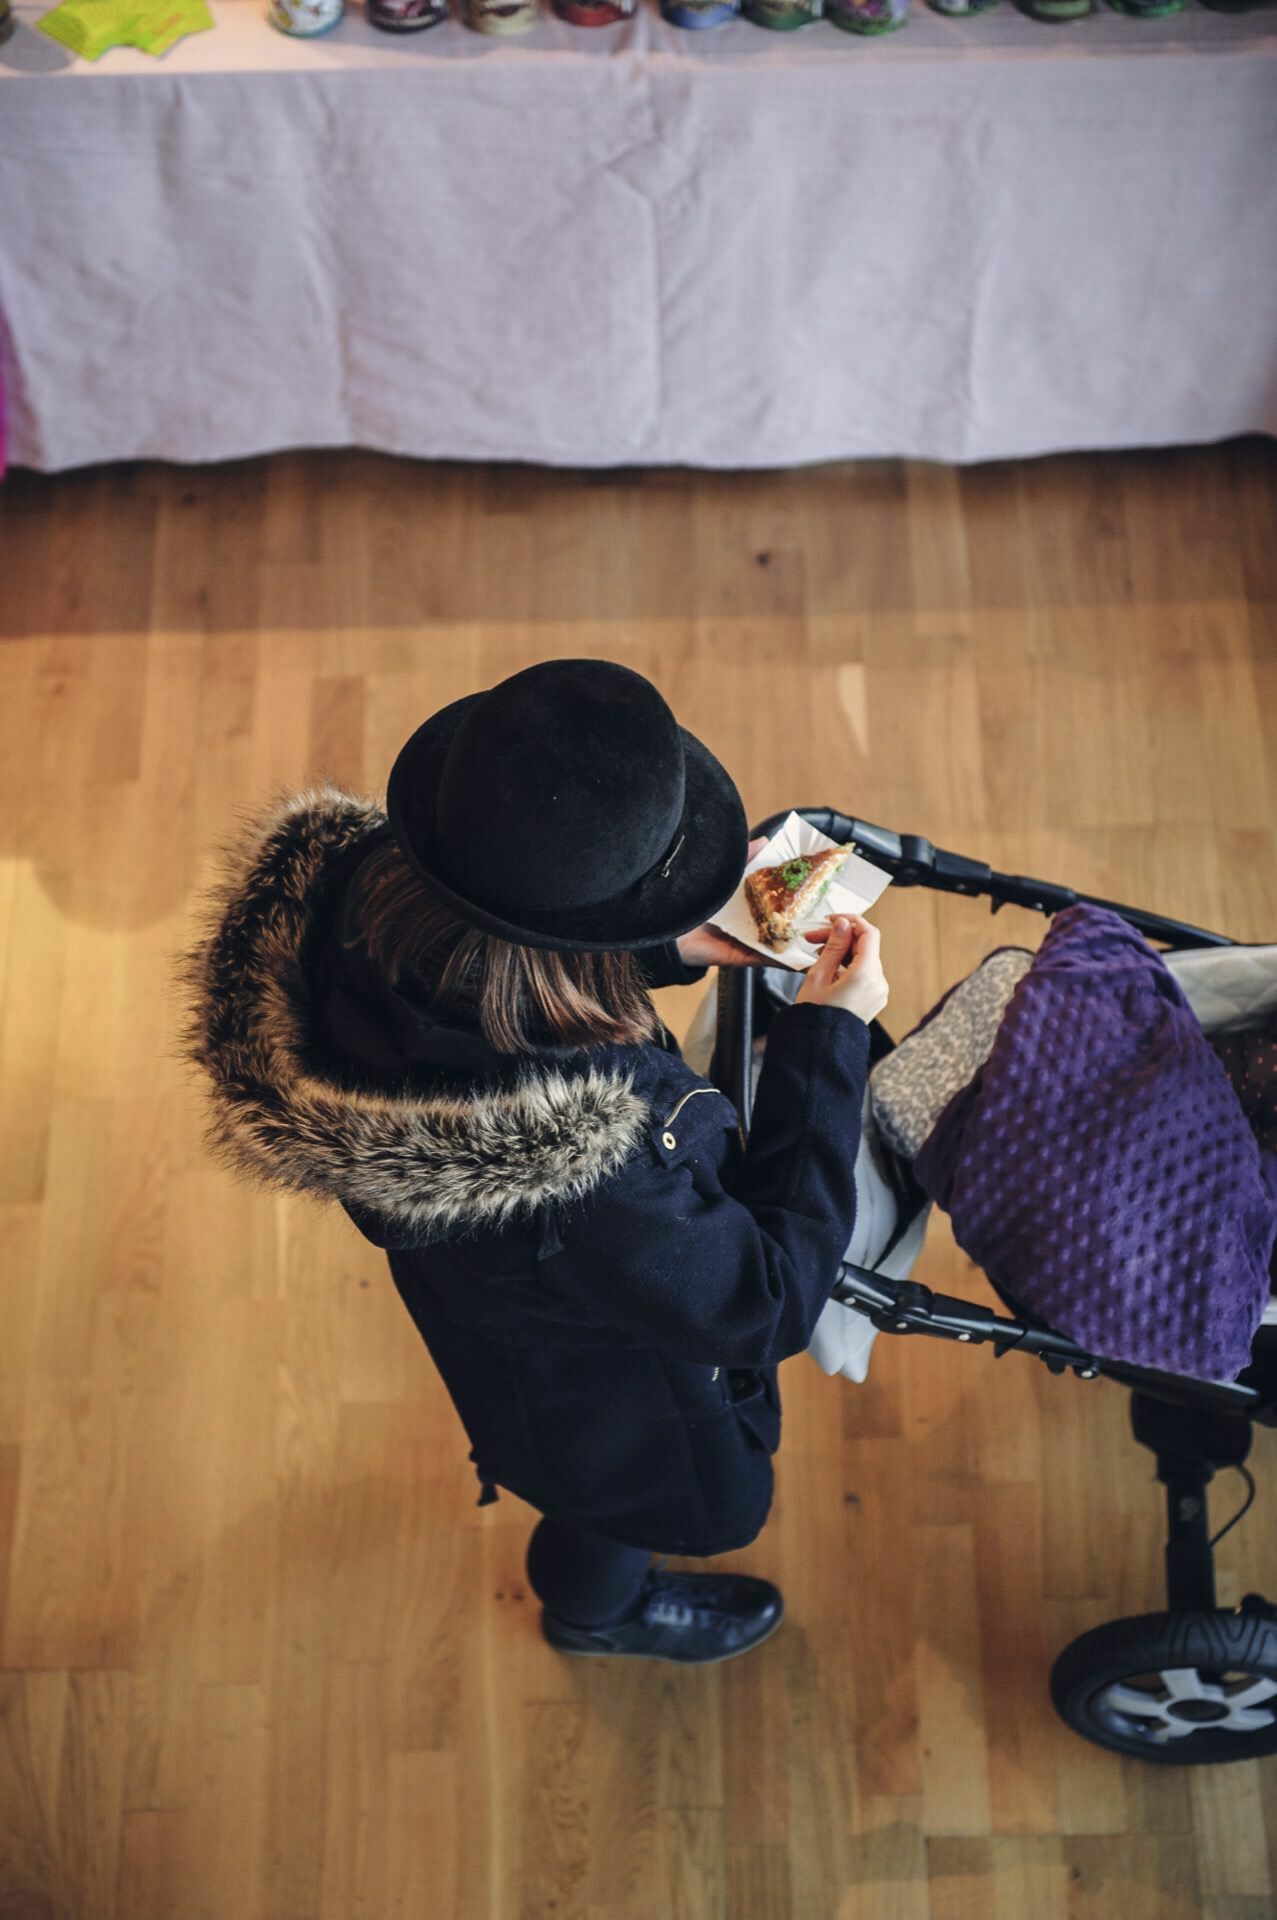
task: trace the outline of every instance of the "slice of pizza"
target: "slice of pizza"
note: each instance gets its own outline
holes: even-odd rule
[[[745,880],[746,898],[759,930],[760,939],[774,951],[782,952],[825,893],[848,854],[847,848],[833,848],[797,857],[780,865],[759,869]]]

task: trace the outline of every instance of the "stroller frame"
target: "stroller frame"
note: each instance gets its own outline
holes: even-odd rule
[[[1154,1453],[1167,1505],[1166,1575],[1170,1623],[1179,1626],[1185,1661],[1201,1659],[1201,1673],[1234,1672],[1244,1658],[1251,1673],[1277,1675],[1277,1609],[1250,1595],[1233,1616],[1216,1614],[1213,1545],[1208,1522],[1207,1486],[1219,1467],[1243,1467],[1255,1423],[1277,1427],[1277,1368],[1252,1364],[1235,1383],[1203,1380],[1132,1366],[1095,1354],[1040,1324],[844,1262],[831,1297],[860,1311],[882,1332],[991,1346],[998,1360],[1015,1351],[1037,1356],[1051,1372],[1091,1380],[1107,1377],[1130,1388],[1133,1436]],[[1167,950],[1238,945],[1219,933],[1049,882],[998,872],[983,862],[944,851],[922,836],[902,835],[830,808],[798,808],[801,817],[832,840],[848,846],[891,874],[894,884],[990,899],[993,914],[1009,903],[1050,915],[1081,903],[1107,908]],[[1201,1699],[1195,1723],[1183,1702],[1184,1726],[1164,1717],[1149,1729],[1140,1716],[1074,1707],[1080,1670],[1093,1674],[1118,1630],[1163,1620],[1147,1616],[1083,1634],[1057,1661],[1051,1688],[1058,1710],[1084,1736],[1137,1757],[1180,1764],[1237,1759],[1277,1748],[1277,1723],[1268,1742],[1229,1741],[1223,1726],[1242,1728],[1246,1713],[1226,1723],[1212,1700]],[[720,969],[716,1042],[709,1077],[734,1101],[745,1137],[752,1109],[751,1067],[756,1005],[753,969]],[[871,1057],[879,1058],[895,1044],[878,1022],[873,1023]],[[788,817],[788,808],[755,826],[754,834],[771,837]],[[1108,1694],[1127,1698],[1132,1691],[1109,1680]],[[1191,1753],[1177,1736],[1197,1730]],[[1137,1653],[1130,1632],[1127,1666]],[[1236,1620],[1237,1633],[1219,1626]]]

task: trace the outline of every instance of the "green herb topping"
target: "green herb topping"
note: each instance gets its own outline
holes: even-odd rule
[[[807,859],[800,857],[787,863],[782,869],[781,876],[783,883],[788,890],[796,891],[804,884],[811,870],[812,863]]]

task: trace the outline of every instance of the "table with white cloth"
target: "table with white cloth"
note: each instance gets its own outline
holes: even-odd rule
[[[216,460],[285,448],[352,445],[415,456],[523,460],[587,466],[664,462],[748,468],[868,455],[968,461],[1065,449],[1199,442],[1277,426],[1277,8],[1233,17],[1196,8],[1153,22],[1104,11],[1066,28],[1039,25],[1008,6],[966,21],[916,8],[905,31],[867,41],[823,21],[790,35],[739,22],[706,33],[679,32],[642,1],[635,19],[593,31],[547,19],[518,41],[489,40],[452,21],[417,36],[387,36],[354,11],[325,38],[295,41],[273,31],[256,0],[211,0],[216,29],[182,41],[160,61],[124,48],[89,66],[34,30],[31,6],[0,53],[0,353],[12,461],[49,471],[110,459]]]

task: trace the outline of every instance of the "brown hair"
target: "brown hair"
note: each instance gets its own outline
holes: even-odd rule
[[[533,1051],[538,1043],[586,1047],[606,1043],[635,1044],[653,1040],[659,1024],[633,952],[555,952],[512,943],[467,925],[414,874],[396,845],[389,844],[377,850],[360,868],[358,913],[365,946],[393,986],[407,977],[435,983],[434,1004],[461,1006],[477,1011],[483,1036],[498,1053],[513,1054]]]

